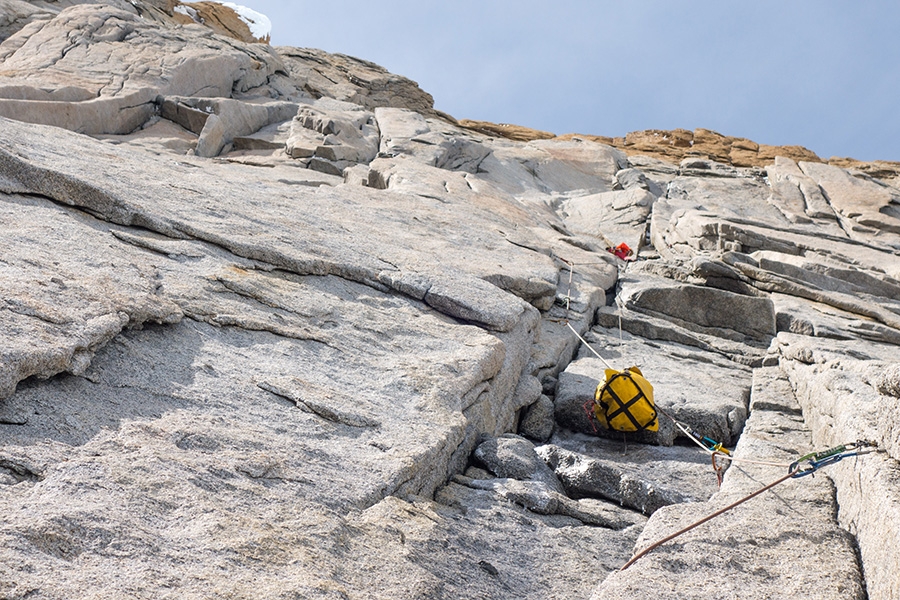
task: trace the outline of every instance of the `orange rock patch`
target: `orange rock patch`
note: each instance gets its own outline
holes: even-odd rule
[[[182,5],[190,8],[196,11],[203,25],[208,27],[218,34],[228,36],[249,43],[269,43],[269,36],[260,39],[253,36],[247,23],[232,9],[216,2],[199,2],[187,4],[183,4],[177,0],[168,0],[168,11],[177,22],[184,24],[188,24],[196,22],[190,17],[174,11],[175,7]]]

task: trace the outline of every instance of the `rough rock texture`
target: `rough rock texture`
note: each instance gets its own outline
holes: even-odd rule
[[[667,414],[691,424],[699,431],[729,446],[735,443],[748,415],[747,405],[752,374],[749,368],[710,352],[706,352],[674,342],[648,342],[623,332],[619,340],[617,331],[595,328],[587,339],[605,360],[620,368],[634,365],[640,367],[654,387],[654,400]],[[594,398],[595,389],[605,378],[605,364],[587,349],[582,349],[577,357],[560,376],[555,401],[557,422],[571,430],[597,434],[614,439],[622,439],[621,433],[599,429],[595,420],[589,419],[583,407]],[[683,433],[675,427],[670,418],[662,417],[659,421],[659,431],[630,434],[631,439],[671,446]],[[631,361],[624,366],[621,361]]]
[[[380,106],[409,109],[430,116],[437,116],[431,95],[420,89],[416,83],[402,76],[390,73],[382,67],[371,62],[341,54],[330,54],[317,49],[284,47],[275,48],[289,74],[291,83],[314,98],[326,97],[353,103],[370,110]]]
[[[184,24],[201,24],[218,34],[234,38],[244,42],[259,42],[268,43],[268,38],[260,39],[253,36],[247,23],[230,7],[218,2],[193,2],[185,4],[177,0],[143,0],[139,2],[131,2],[120,0],[104,0],[100,1],[84,0],[1,0],[0,5],[0,41],[4,40],[33,21],[51,19],[65,8],[80,4],[104,4],[135,12],[142,18],[165,25]]]
[[[829,473],[837,486],[837,499],[840,505],[840,523],[857,537],[870,598],[892,598],[900,594],[900,584],[889,566],[893,556],[891,548],[900,538],[900,529],[897,525],[900,517],[900,482],[896,458],[900,449],[900,429],[897,425],[897,370],[900,365],[900,346],[869,342],[849,344],[820,339],[813,343],[807,338],[783,333],[778,339],[779,353],[793,358],[788,362],[791,380],[818,445],[837,445],[856,438],[877,442],[884,452],[840,463]]]
[[[764,166],[777,156],[803,160],[820,160],[814,153],[800,146],[770,146],[759,144],[747,139],[723,135],[711,130],[698,128],[693,131],[680,129],[670,131],[658,130],[647,130],[631,132],[622,138],[597,138],[597,140],[625,150],[630,154],[655,157],[675,162],[690,156],[703,157],[741,167]],[[594,138],[596,136],[581,136],[581,134],[571,134],[567,137],[577,136]]]
[[[675,163],[687,157],[701,157],[740,167],[766,167],[778,158],[802,161],[824,162],[841,168],[859,171],[875,177],[894,178],[900,176],[900,163],[891,161],[877,161],[865,162],[846,157],[833,157],[825,161],[807,148],[795,145],[779,146],[760,144],[748,139],[729,136],[710,130],[698,128],[693,131],[682,129],[668,130],[644,130],[631,132],[623,137],[613,137],[579,134],[567,134],[558,137],[562,139],[582,138],[588,139],[620,148],[630,156],[651,157]]]
[[[835,486],[827,476],[807,477],[789,480],[765,495],[759,496],[653,550],[625,570],[612,573],[591,598],[602,599],[648,597],[667,599],[806,597],[862,600],[866,595],[852,537],[837,524]],[[760,369],[754,388],[752,414],[735,452],[735,458],[788,463],[808,447],[810,433],[802,426],[802,417],[785,376],[776,369]],[[708,503],[671,506],[657,511],[644,529],[635,548],[636,552],[724,507],[784,475],[786,468],[737,462],[727,472],[721,489]],[[800,568],[784,556],[815,557],[814,568]]]
[[[434,111],[431,97],[410,81],[363,60],[311,50],[248,43],[202,24],[176,24],[174,1],[36,2],[0,0],[0,354],[0,570],[0,596],[7,598],[690,598],[806,596],[812,554],[820,597],[888,599],[897,596],[900,429],[894,423],[900,384],[900,191],[889,168],[866,170],[697,130],[690,139],[705,153],[651,158],[581,136],[563,139],[514,127],[458,121]],[[721,490],[709,456],[692,441],[691,430],[737,450],[738,457],[790,461],[809,451],[865,437],[878,443],[880,452],[848,459],[754,501],[617,573],[634,550],[770,480],[774,467],[749,463],[730,466]],[[606,367],[639,366],[654,386],[661,430],[651,435],[601,431],[586,413]],[[635,252],[627,262],[606,249],[625,241]]]
[[[236,40],[250,41],[249,32],[232,9],[213,2],[192,3],[189,8],[197,13],[195,19],[173,11],[177,1],[163,10],[152,2],[56,3],[29,3],[7,0],[10,35],[0,49],[3,70],[0,74],[0,116],[60,127],[88,134],[128,134],[146,125],[162,110],[166,119],[165,101],[180,102],[180,97],[201,98],[280,99],[293,102],[325,97],[353,102],[370,110],[377,106],[405,107],[435,116],[432,98],[409,79],[390,74],[378,65],[343,55],[332,55],[316,50],[281,48],[278,52],[263,44],[243,44]],[[255,132],[225,123],[218,126],[225,129],[226,144],[233,137]],[[223,101],[218,100],[198,109],[218,114]],[[177,22],[191,23],[173,27]]]
[[[546,486],[552,491],[563,494],[563,488],[553,471],[537,454],[533,445],[522,437],[509,435],[498,438],[491,438],[478,445],[473,454],[476,464],[481,464],[490,472],[497,477],[538,482]]]
[[[553,133],[528,128],[512,124],[495,124],[490,122],[462,119],[457,122],[458,126],[492,136],[497,136],[513,140],[525,142],[542,139],[550,139],[556,137]]]
[[[537,451],[554,470],[569,495],[576,497],[600,497],[648,515],[664,506],[686,502],[706,501],[716,491],[716,478],[709,476],[709,459],[693,447],[664,448],[643,444],[628,444],[619,440],[615,442],[574,434],[561,433],[549,444],[539,447]]]

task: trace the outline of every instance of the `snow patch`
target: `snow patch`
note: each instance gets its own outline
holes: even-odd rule
[[[233,10],[248,26],[252,35],[256,38],[262,40],[266,39],[270,36],[272,25],[271,21],[267,16],[241,5],[236,4],[232,2],[217,0],[212,0]],[[198,2],[203,0],[182,0],[183,4]],[[187,8],[190,10],[196,14],[195,10]],[[176,10],[181,7],[176,7]]]
[[[179,5],[174,8],[174,12],[185,15],[193,20],[198,23],[202,22],[197,12],[195,9],[183,5]]]

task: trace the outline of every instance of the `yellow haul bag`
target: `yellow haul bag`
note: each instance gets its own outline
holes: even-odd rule
[[[595,393],[593,412],[599,422],[606,428],[621,431],[658,431],[658,419],[653,397],[653,386],[644,378],[638,367],[631,367],[622,371],[610,369],[605,370],[606,381],[598,386]]]

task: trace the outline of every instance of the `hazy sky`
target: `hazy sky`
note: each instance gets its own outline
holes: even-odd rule
[[[272,19],[272,44],[311,47],[358,56],[416,81],[435,98],[435,107],[457,117],[518,124],[559,134],[571,132],[616,136],[640,129],[706,128],[768,144],[804,145],[824,158],[835,156],[900,161],[900,1],[756,0],[752,2],[632,0],[606,1],[459,0],[451,2],[384,0],[377,2],[326,0],[237,0]]]

